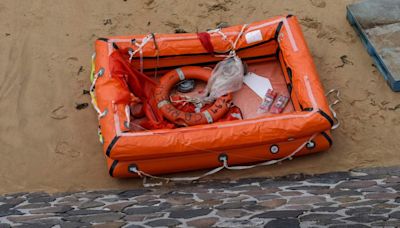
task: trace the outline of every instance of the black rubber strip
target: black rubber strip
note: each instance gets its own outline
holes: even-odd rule
[[[302,108],[303,111],[308,111],[309,112],[313,111],[313,108],[311,107],[305,107],[307,108]]]
[[[288,18],[289,18],[293,16],[293,15],[290,14],[285,17]]]
[[[282,21],[278,24],[277,28],[275,32],[274,39],[277,40],[280,32],[282,28],[283,24],[283,21]]]
[[[290,81],[292,84],[292,79],[293,75],[292,71],[290,67],[287,67],[287,73]]]
[[[333,142],[331,137],[325,132],[321,132],[321,134],[325,137],[328,142],[330,147],[332,146]]]
[[[113,42],[112,45],[114,49],[118,50],[119,48],[115,42]]]
[[[183,54],[171,55],[159,56],[160,59],[164,58],[168,58],[186,56],[208,56],[211,54],[209,53],[195,53],[193,54]],[[253,45],[241,48],[236,50],[236,53],[238,53],[244,50],[255,47],[260,46],[264,44],[268,43],[272,41],[275,41],[275,39],[270,39]],[[228,52],[215,52],[212,54],[217,55],[222,55],[229,54],[230,51],[226,51]],[[143,59],[152,59],[157,58],[157,56],[143,56]],[[132,58],[134,59],[138,59],[141,57],[136,56]]]
[[[290,98],[291,97],[292,87],[291,83],[288,83],[287,86],[289,94]]]
[[[108,42],[109,39],[107,38],[98,38],[97,40],[101,41]]]
[[[277,59],[279,60],[279,56],[281,51],[280,46],[278,43],[278,47],[275,53]]]
[[[330,125],[333,126],[334,124],[334,122],[332,118],[326,113],[320,109],[318,112],[325,118],[329,121]]]
[[[108,146],[106,152],[106,154],[109,158],[110,156],[110,154],[112,149],[120,137],[121,136],[115,136],[111,142]]]
[[[190,66],[205,66],[209,65],[216,64],[221,61],[217,60],[216,61],[202,62],[204,63],[190,64],[178,65],[166,67],[157,68],[159,72],[160,71],[165,70],[170,70],[175,69],[179,67]],[[273,54],[271,55],[260,56],[254,57],[242,58],[241,60],[245,61],[258,59],[267,58],[275,58],[275,55]],[[155,70],[152,68],[150,69],[144,69],[144,72],[151,72]]]
[[[109,170],[109,174],[112,178],[113,177],[113,173],[119,161],[118,160],[114,160],[112,164],[111,165],[110,169]]]

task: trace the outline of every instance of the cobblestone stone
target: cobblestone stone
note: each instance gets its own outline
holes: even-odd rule
[[[288,204],[312,204],[326,202],[326,201],[325,197],[319,196],[303,196],[301,197],[294,197],[289,200]]]
[[[192,218],[200,216],[203,216],[208,214],[213,210],[209,209],[182,209],[184,210],[180,210],[172,211],[169,216],[169,217],[174,218],[181,218],[185,219]]]
[[[205,218],[197,219],[187,222],[187,223],[189,226],[200,227],[210,227],[214,225],[218,220],[219,222],[219,218],[215,217],[209,217]]]
[[[163,226],[172,227],[180,225],[182,223],[178,220],[172,219],[157,219],[159,220],[155,220],[148,222],[147,222],[144,224],[153,227],[161,227]]]
[[[342,172],[310,176],[297,174],[275,179],[254,178],[235,181],[221,180],[202,180],[192,184],[182,183],[159,187],[124,190],[48,194],[42,192],[9,194],[0,196],[0,228],[21,227],[65,227],[157,227],[161,226],[178,227],[190,226],[199,227],[344,227],[400,227],[400,221],[400,167],[375,168],[371,171],[362,171]]]
[[[296,219],[276,219],[278,220],[273,220],[267,223],[264,227],[267,228],[278,228],[276,227],[295,228],[300,227],[300,224],[298,220]]]

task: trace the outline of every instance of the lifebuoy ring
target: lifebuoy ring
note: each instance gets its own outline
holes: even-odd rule
[[[178,68],[167,73],[160,79],[159,85],[155,90],[155,99],[157,103],[157,106],[161,111],[164,117],[175,124],[182,126],[189,126],[213,123],[225,115],[229,109],[229,104],[232,99],[232,95],[228,94],[218,98],[210,108],[198,113],[184,112],[177,109],[170,103],[170,91],[178,82],[187,79],[196,79],[206,81],[211,77],[212,70],[206,68],[194,66],[185,66],[187,67]]]

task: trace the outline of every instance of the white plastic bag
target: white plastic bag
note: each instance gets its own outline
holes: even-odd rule
[[[208,81],[207,86],[205,91],[207,96],[206,100],[212,101],[224,95],[240,90],[243,84],[244,76],[244,71],[243,64],[239,57],[235,56],[226,59],[218,63],[214,69],[213,69],[211,77]]]

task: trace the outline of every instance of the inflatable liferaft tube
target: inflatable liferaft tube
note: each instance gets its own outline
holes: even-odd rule
[[[129,167],[154,175],[217,167],[221,165],[221,155],[226,159],[226,165],[232,166],[240,164],[258,163],[281,158],[308,154],[326,150],[333,144],[330,131],[334,123],[323,89],[297,19],[293,16],[284,16],[245,25],[241,25],[208,32],[212,49],[208,48],[199,40],[198,34],[158,34],[123,36],[100,38],[95,43],[96,54],[94,59],[92,95],[94,106],[99,115],[100,138],[103,143],[104,153],[107,158],[110,175],[114,177],[131,177],[138,176]],[[114,52],[118,52],[130,61],[134,68],[153,78],[157,78],[174,69],[186,66],[196,66],[213,67],[227,56],[232,49],[255,73],[270,68],[270,80],[280,77],[282,82],[273,84],[274,88],[279,88],[290,97],[289,107],[281,114],[253,116],[246,114],[246,108],[238,105],[234,94],[234,101],[245,113],[245,118],[241,120],[218,122],[180,128],[148,130],[131,126],[132,120],[129,114],[129,105],[132,99],[132,91],[120,80],[124,73],[118,71],[112,60]],[[244,106],[255,100],[249,96],[245,98]]]

